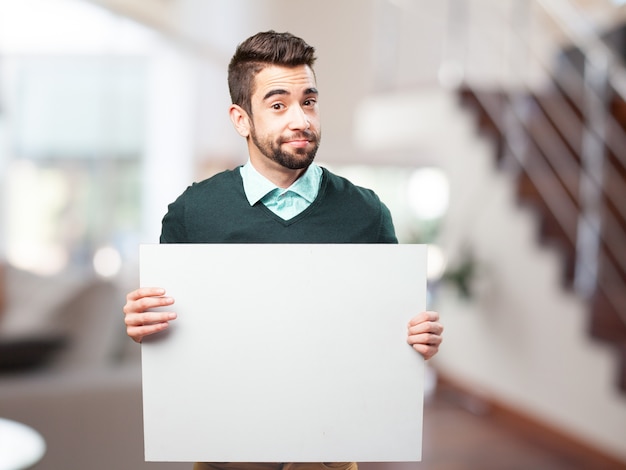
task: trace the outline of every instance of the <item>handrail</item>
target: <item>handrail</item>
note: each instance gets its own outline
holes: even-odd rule
[[[543,200],[552,213],[571,243],[576,244],[575,235],[569,230],[574,222],[578,209],[563,187],[558,185],[546,184],[545,173],[554,173],[552,169],[547,162],[540,159],[534,160],[530,166],[525,162],[525,158],[512,146],[507,142],[505,142],[510,152],[527,174],[537,189]],[[626,313],[623,309],[618,293],[623,290],[624,284],[617,273],[617,268],[610,261],[604,265],[608,270],[608,275],[613,283],[619,283],[622,287],[618,289],[609,288],[608,283],[598,282],[598,286],[603,293],[622,321],[626,324]],[[497,127],[501,135],[505,135],[506,130],[500,122],[501,117],[489,102],[482,99],[479,94],[474,94],[477,101]],[[515,106],[510,107],[518,124],[524,126],[524,117],[515,111]],[[541,153],[540,145],[532,139],[526,143]],[[582,269],[590,269],[587,265]]]
[[[601,243],[618,265],[607,259],[603,267],[613,280],[619,279],[621,288],[625,285],[619,276],[617,266],[621,266],[622,272],[626,271],[626,261],[621,249],[624,231],[614,216],[609,210],[600,215],[601,196],[610,202],[626,221],[626,208],[622,202],[626,198],[626,189],[624,184],[608,192],[602,176],[598,171],[582,166],[579,182],[583,207],[578,228],[580,238],[585,235],[581,231],[593,234],[596,241],[595,253],[579,253],[576,257],[587,256],[577,262],[577,271],[589,270],[589,264],[597,265]],[[570,101],[575,104],[583,115],[580,124],[583,136],[580,145],[581,165],[597,165],[597,155],[607,148],[622,166],[626,169],[626,146],[618,144],[626,141],[626,133],[607,109],[608,105],[597,93],[602,93],[601,89],[590,88],[589,76],[582,77],[569,61],[562,64],[570,68],[564,76],[579,79],[581,92],[569,88],[570,81],[563,84],[562,75],[556,76],[546,64],[538,60],[550,78],[557,86],[558,91],[564,91]],[[615,73],[624,72],[623,62],[602,41],[592,28],[579,16],[576,30],[584,30],[585,44],[572,33],[573,7],[558,0],[549,4],[542,0],[544,6],[560,6],[559,11],[565,11],[569,16],[565,22],[558,18],[552,18],[555,22],[570,28],[569,36],[574,36],[577,42],[576,46],[585,54],[586,70],[600,70],[615,94],[621,98],[619,91],[620,83],[616,82]],[[594,275],[586,280],[583,278],[577,279],[584,286],[586,281],[588,294],[592,291],[590,282],[603,288],[603,280]],[[574,121],[579,120],[569,105],[557,111],[572,110],[566,127],[557,127],[557,132],[572,137],[564,131]],[[605,174],[609,174],[613,169],[611,159],[604,158]],[[556,125],[557,113],[555,109],[544,109]],[[626,324],[626,312],[622,313],[619,307],[619,299],[615,299],[614,306]],[[610,223],[611,231],[603,230],[599,221],[602,216],[605,226]],[[587,213],[584,208],[584,204],[590,204],[593,212]],[[576,150],[575,140],[568,140],[570,146]],[[550,153],[544,151],[544,156],[553,162]],[[533,52],[528,41],[524,41],[527,49]],[[540,54],[533,54],[537,60]],[[588,54],[595,54],[590,60]],[[591,117],[586,119],[585,111]],[[615,230],[619,231],[619,236],[615,235]],[[552,14],[558,13],[555,9]]]
[[[557,102],[547,101],[539,103],[543,111],[561,134],[572,149],[580,151],[580,143],[576,138],[581,136],[574,132],[585,126],[565,100],[562,93],[556,92],[550,97]],[[607,192],[600,181],[592,174],[588,176],[592,182],[605,196],[626,221],[626,205],[622,202],[626,200],[626,184],[615,188],[611,192]],[[612,214],[608,212],[605,216],[611,224],[619,229],[621,238],[619,244],[617,241],[611,242],[607,241],[608,248],[616,258],[625,258],[621,261],[626,267],[626,253],[619,249],[623,246],[622,240],[626,240],[626,232],[621,228]],[[553,155],[557,155],[559,158],[565,155],[571,160],[575,160],[575,157],[571,155],[571,151],[558,140],[552,144],[560,147],[557,151],[549,151],[543,146],[544,154],[551,164],[555,163]],[[626,146],[619,147],[610,138],[604,142],[616,157],[626,158]],[[626,140],[626,134],[613,117],[609,115],[610,121],[621,131],[618,135]],[[612,171],[611,162],[607,160],[608,172]],[[569,187],[572,192],[576,188]],[[600,139],[596,134],[595,138]],[[576,161],[575,165],[579,166]]]
[[[579,151],[582,143],[578,141],[580,134],[574,131],[586,126],[566,101],[566,96],[573,103],[581,99],[576,92],[556,78],[546,63],[541,61],[541,54],[533,54],[533,56],[543,68],[544,72],[559,85],[551,96],[551,101],[539,103],[544,112],[555,125],[570,147]],[[621,249],[626,238],[626,232],[621,226],[612,212],[606,211],[604,215],[606,225],[610,225],[611,230],[602,232],[598,234],[613,258],[619,261],[619,266],[626,266],[626,253]],[[626,169],[626,133],[614,117],[609,113],[607,114],[608,136],[603,142],[607,147]],[[607,199],[622,217],[626,220],[626,192],[626,184],[614,188],[609,193],[593,172],[584,174]],[[556,153],[548,151],[540,144],[544,155],[553,163],[551,155],[570,154],[569,149],[561,147]],[[569,68],[564,75],[570,78],[577,78],[579,73],[569,61],[559,65]],[[613,265],[609,266],[604,265],[612,272],[611,279],[617,279],[617,270]],[[605,162],[608,174],[613,170],[612,163],[608,158]],[[596,139],[602,139],[594,132],[591,136]],[[626,70],[620,67],[613,70]],[[553,104],[552,100],[558,101]],[[574,189],[569,187],[570,191]]]
[[[518,34],[518,38],[524,41],[533,58],[551,80],[558,85],[552,97],[559,100],[561,104],[546,107],[547,113],[552,121],[562,123],[559,129],[566,138],[568,144],[575,149],[579,146],[575,138],[580,136],[571,134],[572,125],[585,126],[584,122],[577,116],[570,106],[566,104],[565,97],[569,98],[570,102],[576,103],[580,101],[581,97],[577,90],[573,90],[572,81],[564,82],[562,78],[555,75],[550,64],[544,63],[542,54],[537,54],[526,40]],[[613,116],[609,114],[607,120],[609,135],[607,139],[603,139],[591,130],[591,134],[594,138],[602,140],[626,170],[626,131],[620,125]],[[619,211],[622,217],[626,218],[626,204],[619,204],[626,199],[626,188],[620,188],[620,193],[616,195],[610,194],[604,194],[609,198],[618,200],[612,201]],[[559,66],[568,68],[563,75],[570,80],[580,78],[578,70],[569,62],[563,62]],[[618,60],[614,60],[615,67],[611,70],[626,79],[626,66],[621,65]],[[595,175],[591,175],[593,182],[599,190],[602,190],[602,182],[596,179]],[[546,3],[546,0],[535,0],[541,3]],[[614,54],[607,47],[607,53]],[[580,82],[582,88],[582,78]]]
[[[611,49],[600,39],[595,31],[570,1],[562,0],[534,0],[558,25],[561,31],[565,33],[575,46],[579,48],[589,60],[595,63],[606,60],[622,66],[609,70],[609,81],[615,91],[621,98],[626,100],[626,70],[621,60],[617,58]]]
[[[542,61],[527,39],[518,34],[526,55],[530,52],[535,63],[539,63],[555,88],[556,103],[540,103],[541,119],[545,119],[544,126],[555,126],[553,137],[546,135],[534,135],[526,144],[544,156],[545,160],[533,160],[531,165],[526,164],[522,152],[512,147],[510,142],[505,142],[512,154],[537,188],[544,202],[572,244],[576,247],[580,241],[571,226],[578,227],[578,237],[583,236],[583,231],[595,238],[595,250],[588,254],[585,262],[577,262],[577,271],[593,283],[605,296],[621,319],[626,325],[626,315],[619,294],[626,289],[626,283],[619,274],[619,270],[626,271],[626,259],[621,250],[626,235],[614,216],[604,219],[619,231],[619,235],[607,235],[598,222],[600,216],[598,204],[603,197],[611,203],[626,221],[626,187],[620,185],[618,195],[609,194],[605,189],[603,177],[585,166],[591,162],[594,166],[599,153],[603,155],[605,148],[611,151],[621,166],[626,166],[626,133],[606,109],[597,107],[604,104],[578,72],[565,74],[566,77],[576,77],[578,81],[575,85],[554,74],[551,67]],[[626,102],[626,69],[623,64],[584,21],[582,17],[576,17],[572,6],[561,0],[535,0],[544,10],[563,30],[584,55],[589,64],[604,71],[613,91]],[[558,177],[555,170],[562,164],[579,170],[579,179],[575,184],[566,180],[562,186],[546,184],[545,177],[547,171]],[[527,121],[511,98],[507,96],[506,102],[514,121],[513,126],[519,127],[526,135],[530,135]],[[499,121],[503,117],[478,95],[474,94],[482,107],[499,129],[502,137],[511,132]],[[584,113],[590,110],[579,102],[586,97],[597,109],[602,109],[601,125],[597,125]],[[604,257],[603,272],[600,277],[596,267],[600,246],[604,248],[611,257]],[[569,146],[582,157],[581,163],[557,134],[561,134]],[[575,103],[582,118],[567,102]],[[591,213],[584,210],[584,204],[591,204]],[[576,200],[583,204],[583,212],[578,209]],[[582,130],[577,135],[572,132],[572,127]],[[528,85],[525,80],[522,87],[528,92]],[[611,164],[610,159],[604,158],[604,164]],[[589,255],[594,257],[593,263],[589,261]],[[587,199],[591,188],[592,199]],[[566,67],[575,68],[566,62]],[[585,137],[579,142],[582,133]],[[607,69],[606,64],[613,65]],[[594,153],[589,153],[591,147]]]

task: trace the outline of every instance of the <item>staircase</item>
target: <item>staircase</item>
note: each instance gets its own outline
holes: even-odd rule
[[[512,91],[479,89],[466,85],[459,90],[462,104],[474,111],[480,132],[492,139],[495,145],[495,159],[499,168],[514,176],[518,203],[534,208],[540,219],[539,241],[559,251],[562,261],[562,282],[565,287],[580,294],[587,302],[589,313],[588,331],[593,338],[611,345],[619,358],[615,385],[626,394],[626,102],[608,82],[600,82],[584,78],[580,51],[573,48],[562,53],[569,59],[563,69],[556,71],[554,82],[540,91],[527,89]]]

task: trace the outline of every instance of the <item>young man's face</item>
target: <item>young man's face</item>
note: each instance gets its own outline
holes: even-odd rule
[[[249,147],[251,160],[267,159],[265,164],[276,164],[291,170],[306,169],[314,159],[320,142],[321,134],[318,104],[318,93],[313,72],[310,67],[304,65],[294,67],[268,66],[257,74],[251,102],[252,114],[249,132],[251,141]]]

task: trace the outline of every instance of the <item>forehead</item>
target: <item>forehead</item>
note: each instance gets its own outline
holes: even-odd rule
[[[291,67],[287,67],[271,65],[266,67],[256,75],[253,98],[261,99],[269,92],[273,90],[284,90],[294,94],[299,93],[303,93],[308,89],[316,87],[315,76],[311,68],[306,65]]]

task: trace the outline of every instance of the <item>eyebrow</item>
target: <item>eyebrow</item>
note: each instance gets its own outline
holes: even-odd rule
[[[291,93],[290,92],[284,89],[273,89],[275,90],[271,90],[263,96],[263,101],[264,101],[276,95],[288,95]],[[305,90],[304,95],[317,95],[319,94],[318,90],[314,87],[312,87]]]

